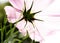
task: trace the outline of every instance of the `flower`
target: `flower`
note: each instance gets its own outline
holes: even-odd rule
[[[59,14],[60,14],[60,10],[59,9],[60,9],[59,7],[60,7],[59,5],[60,2],[59,2],[59,0],[55,0],[53,1],[53,0],[9,0],[9,1],[13,5],[13,7],[10,6],[7,6],[4,8],[6,12],[7,18],[10,23],[14,23],[15,25],[18,29],[23,35],[26,36],[27,32],[28,32],[29,36],[32,40],[39,41],[40,43],[50,43],[51,42],[51,43],[60,43],[58,41],[56,42],[56,40],[51,40],[51,39],[54,39],[54,38],[60,40],[57,38],[57,36],[59,37],[58,35],[60,35],[60,34],[57,35],[57,33],[59,33],[59,30],[60,30],[60,20],[59,19],[60,19],[60,15]],[[52,4],[49,6],[49,4]],[[55,7],[57,7],[55,8]],[[53,2],[53,3],[52,2]],[[58,2],[58,3],[57,2]],[[48,7],[47,7],[48,6]],[[55,33],[56,33],[56,34]],[[56,36],[55,35],[56,35]],[[55,37],[54,37],[55,36]]]

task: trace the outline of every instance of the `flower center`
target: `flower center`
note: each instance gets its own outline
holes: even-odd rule
[[[32,22],[33,19],[34,21],[34,14],[31,13],[27,11],[28,12],[23,13],[23,17],[25,20],[26,21]]]
[[[27,11],[26,12],[26,7],[25,5],[25,9],[23,13],[23,19],[24,17],[25,21],[28,21],[32,23],[32,21],[37,20],[39,19],[35,19],[34,16],[35,14],[40,12],[42,11],[34,12],[36,13],[31,13],[31,10],[33,6],[33,1],[32,4],[29,10]]]
[[[16,22],[14,24],[24,19],[25,19],[26,23],[28,21],[32,23],[32,21],[36,20],[40,21],[44,21],[39,19],[34,18],[34,15],[42,11],[34,12],[36,13],[31,13],[32,5],[33,7],[33,1],[32,4],[29,10],[26,11],[26,7],[25,5],[25,9],[23,13],[23,18]],[[24,4],[25,4],[25,3],[24,2]]]

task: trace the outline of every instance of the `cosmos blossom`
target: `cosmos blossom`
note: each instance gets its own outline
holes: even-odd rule
[[[59,7],[60,1],[58,0],[9,0],[9,2],[13,5],[11,6],[7,6],[4,8],[6,12],[7,18],[10,23],[14,23],[14,25],[18,28],[19,32],[20,32],[25,36],[26,36],[28,31],[29,36],[32,40],[39,41],[41,43],[60,43],[60,5]]]

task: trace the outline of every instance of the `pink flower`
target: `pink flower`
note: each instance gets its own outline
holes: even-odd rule
[[[60,37],[60,32],[59,34],[60,30],[60,5],[59,7],[60,1],[58,0],[9,0],[9,1],[13,6],[14,7],[8,6],[7,6],[4,8],[6,12],[7,18],[10,23],[15,23],[15,25],[21,33],[22,33],[25,37],[28,31],[29,36],[32,40],[39,41],[41,43],[60,43],[60,39],[59,41]],[[24,2],[25,2],[25,3],[24,4]],[[53,3],[52,4],[52,2],[53,2]],[[49,4],[50,4],[50,5],[49,6]],[[47,8],[47,6],[48,6],[48,7]],[[25,9],[25,7],[26,7],[26,8]],[[30,8],[31,8],[31,9],[30,10]]]

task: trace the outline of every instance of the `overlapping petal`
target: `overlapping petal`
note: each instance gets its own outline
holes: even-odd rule
[[[24,0],[9,0],[9,1],[13,6],[15,8],[19,10],[23,10],[24,6]]]
[[[41,35],[40,34],[39,30],[33,25],[29,22],[27,22],[26,29],[28,31],[29,37],[33,40],[38,41],[42,41],[43,39]]]
[[[11,23],[14,23],[19,20],[23,17],[22,13],[21,13],[17,11],[12,7],[11,6],[7,6],[3,9],[5,9],[8,21]]]
[[[27,30],[29,35],[32,40],[36,39],[35,38],[35,34],[34,31],[35,33],[33,26],[30,22],[27,22],[26,29]]]
[[[26,22],[27,21],[23,20],[14,25],[18,28],[19,32],[21,32],[23,36],[26,36],[27,34],[27,32],[25,28]]]

